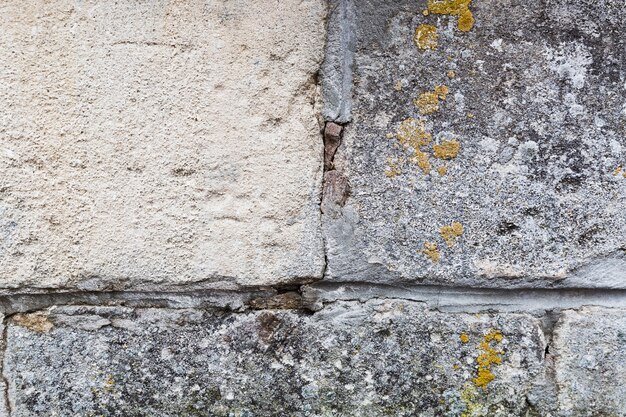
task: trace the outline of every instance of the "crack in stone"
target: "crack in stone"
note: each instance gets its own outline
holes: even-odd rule
[[[358,301],[374,299],[397,299],[424,303],[430,308],[445,312],[458,312],[473,313],[489,311],[496,312],[520,312],[537,313],[542,316],[553,314],[560,309],[577,310],[581,308],[593,306],[611,308],[626,308],[626,290],[618,289],[591,289],[581,288],[559,289],[489,289],[466,287],[427,286],[411,285],[400,286],[357,283],[335,283],[322,282],[304,286],[302,293],[307,305],[314,310],[322,310],[327,304],[339,301]]]
[[[5,373],[6,368],[5,359],[5,355],[8,345],[8,320],[10,316],[8,316],[3,318],[2,325],[2,346],[0,347],[2,352],[2,359],[0,362],[0,376],[2,380],[4,396],[4,406],[7,417],[11,417],[12,413],[12,408],[9,393],[9,379]]]

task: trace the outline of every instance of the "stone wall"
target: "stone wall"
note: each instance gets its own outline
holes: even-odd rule
[[[0,3],[0,303],[3,322],[0,416],[184,416],[389,416],[626,417],[626,37],[626,8],[621,0],[547,0],[531,4],[520,0],[153,0],[5,0]]]

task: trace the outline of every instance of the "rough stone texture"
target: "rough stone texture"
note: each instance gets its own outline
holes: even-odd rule
[[[598,308],[588,308],[578,311],[569,311],[564,313],[556,328],[553,352],[559,362],[554,375],[559,388],[559,416],[598,416],[609,417],[626,416],[626,310],[610,310]]]
[[[548,0],[534,4],[517,0],[258,0],[120,0],[0,1],[0,285],[1,343],[0,417],[377,416],[460,417],[626,417],[626,69],[625,6],[623,0]]]
[[[542,372],[544,341],[538,320],[525,314],[449,314],[427,311],[418,303],[395,301],[371,301],[366,303],[350,302],[336,303],[313,315],[281,311],[269,311],[235,314],[195,310],[64,307],[11,319],[8,324],[9,345],[5,358],[5,374],[9,379],[12,416],[153,416],[457,416],[461,415],[522,416],[529,410],[526,398],[534,378]],[[501,353],[501,363],[489,366],[495,378],[484,388],[476,387],[477,358],[486,351],[480,347],[488,334],[501,334],[488,345]],[[53,327],[45,332],[41,323],[48,323]]]
[[[626,287],[626,176],[620,166],[626,166],[626,44],[623,32],[626,10],[622,1],[551,0],[530,6],[528,2],[515,0],[476,0],[469,5],[476,23],[468,33],[459,31],[456,16],[422,13],[427,7],[426,0],[363,0],[354,5],[353,22],[332,30],[341,31],[351,24],[356,32],[353,48],[329,49],[329,53],[353,54],[352,122],[344,129],[343,143],[335,157],[334,166],[348,178],[351,194],[344,207],[324,212],[328,262],[327,278],[334,281],[409,282],[482,287]],[[403,146],[398,131],[403,121],[410,117],[424,121],[424,130],[432,134],[432,142],[417,147]],[[413,41],[415,31],[421,23],[436,26],[438,48],[420,50]],[[458,156],[445,160],[434,157],[445,153],[436,147],[452,140],[461,144]],[[441,227],[462,224],[462,234],[448,246],[440,233]],[[423,115],[413,101],[445,84],[449,94],[429,95]],[[428,176],[419,166],[432,165]]]
[[[319,214],[323,147],[314,104],[316,79],[324,48],[326,4],[321,0],[281,1],[279,19],[276,1],[130,1],[5,1],[0,4],[0,217],[0,288],[77,288],[82,289],[159,288],[197,281],[213,287],[272,284],[320,278],[324,263]]]

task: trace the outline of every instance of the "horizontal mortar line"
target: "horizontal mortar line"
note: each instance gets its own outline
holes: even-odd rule
[[[464,287],[427,285],[394,285],[361,283],[357,282],[335,283],[320,282],[315,284],[304,286],[302,291],[305,299],[310,303],[327,303],[339,301],[365,301],[371,299],[398,299],[425,303],[432,308],[473,312],[489,310],[500,311],[541,311],[557,309],[576,309],[587,306],[614,308],[626,308],[626,289],[598,288],[557,288],[511,289]]]
[[[39,310],[58,305],[82,305],[106,307],[157,308],[218,308],[236,311],[245,308],[250,301],[256,298],[270,297],[277,294],[276,290],[265,288],[242,291],[213,290],[169,291],[90,291],[56,292],[13,294],[0,296],[0,307],[5,315],[24,312]]]
[[[269,287],[250,287],[238,290],[197,289],[184,291],[60,291],[54,292],[10,294],[0,296],[0,306],[5,314],[37,310],[59,305],[121,306],[137,308],[218,308],[236,311],[248,309],[251,300],[271,298],[285,292],[302,294],[301,309],[319,310],[325,304],[339,301],[364,301],[376,299],[397,299],[424,303],[433,308],[473,312],[489,310],[500,311],[542,311],[556,309],[575,309],[585,306],[592,306],[616,308],[626,308],[626,289],[596,288],[560,288],[508,289],[429,285],[397,285],[354,282],[333,283],[320,281],[316,283],[287,288],[283,286]],[[275,303],[272,309],[291,308]]]

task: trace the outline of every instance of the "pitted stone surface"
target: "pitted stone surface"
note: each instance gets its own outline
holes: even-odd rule
[[[268,416],[526,416],[529,410],[526,398],[535,378],[542,373],[544,342],[538,319],[522,314],[449,314],[427,311],[418,303],[395,301],[375,301],[336,303],[313,315],[273,310],[235,314],[196,310],[61,307],[9,320],[4,372],[10,382],[9,393],[14,417],[59,415],[70,416]],[[479,357],[486,369],[479,381]]]
[[[352,122],[345,128],[343,142],[335,157],[334,166],[348,178],[351,194],[344,206],[324,217],[328,256],[327,279],[337,281],[410,282],[483,287],[626,287],[626,151],[626,45],[623,34],[626,9],[622,1],[554,0],[535,5],[515,0],[475,0],[468,5],[475,22],[467,33],[468,19],[459,23],[459,17],[439,14],[423,0],[368,0],[355,2],[352,25],[356,28],[353,64]],[[421,37],[415,38],[415,31],[422,26]],[[447,6],[469,2],[447,1]]]
[[[587,308],[579,311],[564,312],[555,330],[552,353],[557,361],[555,378],[559,391],[558,401],[561,416],[602,416],[611,417],[626,416],[626,311],[597,308]]]
[[[322,0],[280,1],[281,17],[277,18],[275,1],[73,1],[65,0],[24,2],[9,0],[0,6],[0,288],[76,288],[88,290],[161,287],[197,282],[214,287],[272,284],[320,278],[324,263],[319,214],[323,148],[314,104],[315,76],[323,56],[326,5]]]

